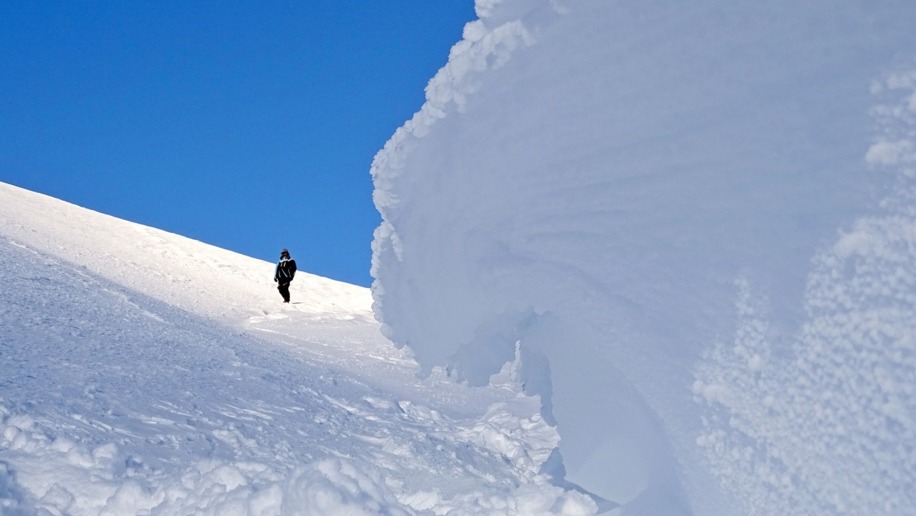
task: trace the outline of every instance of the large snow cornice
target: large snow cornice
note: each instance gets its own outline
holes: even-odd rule
[[[605,497],[659,514],[680,510],[699,514],[749,512],[747,504],[768,503],[767,514],[793,503],[796,510],[874,513],[874,497],[837,494],[824,479],[861,461],[898,467],[864,455],[837,462],[798,446],[788,432],[771,432],[763,415],[741,414],[758,423],[714,429],[692,397],[738,411],[704,382],[713,378],[771,378],[747,387],[744,398],[771,396],[772,427],[791,428],[804,418],[788,407],[802,399],[811,404],[843,378],[822,374],[789,397],[767,387],[804,378],[793,352],[811,342],[813,303],[823,307],[822,267],[840,230],[882,210],[877,201],[895,189],[894,174],[870,171],[866,163],[894,165],[912,157],[913,129],[874,146],[869,111],[882,76],[912,64],[916,51],[916,8],[908,1],[761,2],[595,2],[506,0],[477,2],[479,20],[468,24],[448,63],[430,82],[424,107],[392,137],[374,160],[375,201],[384,219],[375,236],[373,262],[375,309],[391,339],[411,347],[424,368],[447,364],[466,380],[480,384],[520,347],[528,389],[543,396],[545,415],[557,421],[567,478]],[[911,469],[890,474],[870,470],[872,491],[895,507],[913,495],[891,486],[913,473]],[[819,441],[832,423],[863,408],[854,406],[813,416],[800,440]],[[853,450],[900,441],[869,430],[836,440]],[[711,350],[724,342],[733,344],[745,370],[734,370]],[[763,483],[739,476],[735,463],[771,472]],[[846,356],[812,357],[807,370],[829,370]],[[908,92],[904,73],[882,89]],[[769,353],[746,351],[748,334]],[[867,406],[883,395],[851,395]],[[835,310],[867,311],[838,301]],[[891,375],[907,393],[913,382]],[[893,333],[906,342],[907,329],[894,326]],[[901,405],[914,413],[913,393]],[[734,461],[716,459],[718,453],[734,453]],[[780,488],[783,476],[800,484]]]

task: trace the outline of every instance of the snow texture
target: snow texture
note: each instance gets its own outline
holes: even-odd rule
[[[805,295],[806,320],[797,333],[788,337],[785,354],[777,356],[778,343],[772,341],[770,302],[744,279],[738,279],[737,329],[733,339],[719,341],[698,372],[694,391],[711,409],[699,442],[728,483],[745,500],[747,514],[769,514],[776,508],[804,513],[865,514],[912,514],[916,481],[916,333],[911,322],[916,320],[916,184],[911,169],[913,157],[901,156],[891,163],[881,159],[880,165],[893,165],[899,174],[893,193],[882,203],[879,213],[861,218],[841,233],[834,244],[814,257]],[[873,110],[881,131],[868,153],[886,147],[888,138],[906,137],[916,142],[916,111],[909,102],[916,90],[916,70],[903,75],[891,74],[878,85],[884,99]]]
[[[374,159],[375,202],[384,219],[373,241],[374,309],[387,337],[411,350],[425,373],[444,366],[453,378],[481,386],[518,354],[525,391],[541,398],[543,419],[559,430],[559,460],[546,463],[552,473],[616,503],[628,514],[916,514],[916,398],[916,356],[913,178],[916,173],[916,62],[916,9],[906,1],[722,3],[478,0],[477,15],[427,88],[427,102],[388,142]]]
[[[382,337],[370,311],[370,291],[299,272],[292,288],[293,304],[284,306],[271,280],[274,266],[175,235],[119,220],[0,183],[0,514],[7,516],[58,515],[228,515],[595,514],[597,503],[579,492],[554,486],[541,470],[557,443],[557,433],[539,414],[537,399],[521,394],[509,365],[493,388],[469,388],[450,382],[441,371],[420,382],[414,358]]]

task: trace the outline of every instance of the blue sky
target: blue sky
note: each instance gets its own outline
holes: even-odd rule
[[[372,232],[380,220],[371,201],[370,161],[393,132],[423,104],[425,83],[446,61],[449,48],[460,39],[463,25],[475,18],[472,0],[203,2],[155,1],[67,2],[14,0],[0,3],[0,180],[115,216],[170,231],[251,256],[274,261],[281,247],[288,247],[303,270],[368,287]]]

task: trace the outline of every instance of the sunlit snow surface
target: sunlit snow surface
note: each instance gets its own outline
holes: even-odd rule
[[[477,15],[427,88],[427,103],[389,141],[373,163],[376,203],[384,218],[373,245],[373,292],[300,273],[290,306],[283,306],[270,280],[274,266],[0,184],[0,506],[3,514],[590,514],[600,507],[565,480],[622,504],[614,514],[916,514],[916,20],[911,0],[730,2],[477,0]],[[308,250],[291,250],[306,271]],[[379,336],[375,315],[396,345]]]
[[[273,265],[0,184],[0,515],[60,514],[83,515],[168,514],[258,515],[281,514],[393,514],[595,512],[595,503],[582,495],[553,487],[538,472],[557,441],[556,433],[538,417],[537,401],[518,394],[509,367],[500,386],[484,389],[464,388],[440,376],[418,382],[414,359],[382,338],[369,310],[369,291],[299,272],[294,284],[292,305],[283,305],[272,283]],[[291,250],[307,270],[307,250]]]
[[[477,0],[478,16],[429,85],[425,106],[392,137],[374,160],[375,202],[384,217],[373,244],[374,305],[388,337],[411,349],[423,369],[445,366],[471,383],[481,385],[519,350],[525,389],[542,396],[544,418],[557,424],[566,479],[619,503],[631,514],[916,514],[916,224],[913,177],[916,160],[916,6],[912,1],[575,1]]]

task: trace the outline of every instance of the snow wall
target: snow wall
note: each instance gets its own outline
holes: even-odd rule
[[[411,348],[425,370],[442,365],[461,380],[481,385],[518,351],[525,390],[541,395],[545,417],[556,424],[562,440],[550,473],[624,506],[632,514],[914,514],[916,502],[916,207],[912,174],[916,162],[916,8],[911,1],[778,1],[759,3],[636,1],[613,2],[477,0],[477,15],[427,88],[427,103],[388,142],[372,163],[376,204],[384,219],[373,242],[374,308],[389,338]]]

